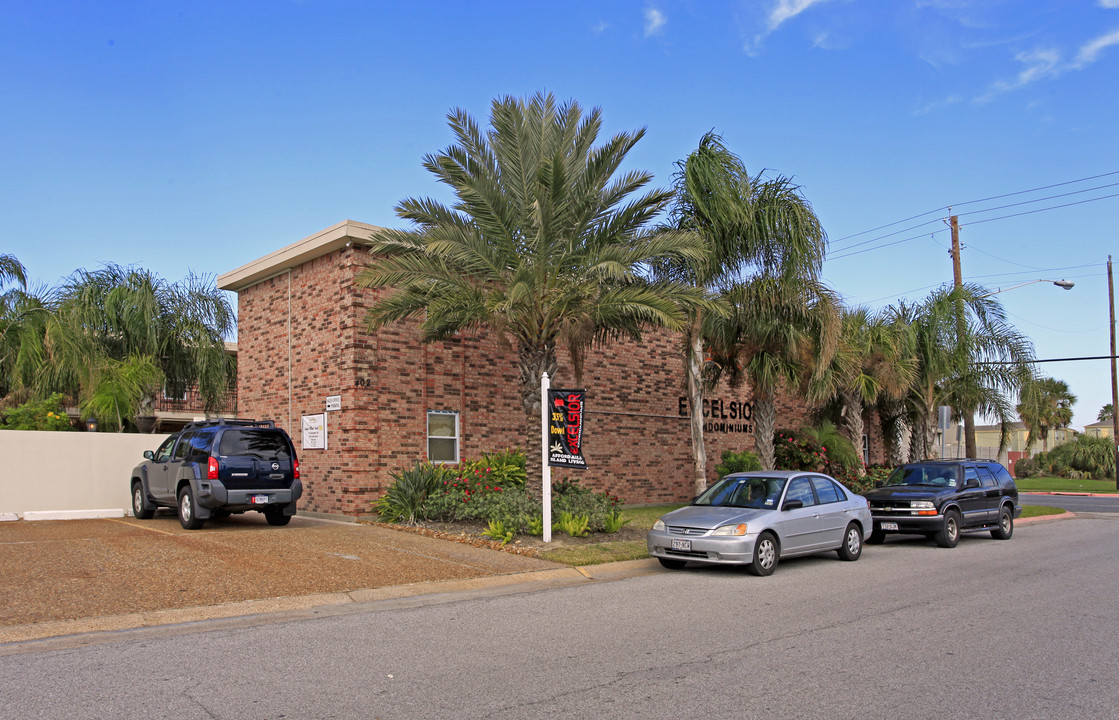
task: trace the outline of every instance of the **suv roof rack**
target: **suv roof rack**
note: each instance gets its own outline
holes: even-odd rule
[[[274,421],[270,420],[258,420],[217,418],[191,422],[184,426],[184,430],[226,425],[249,427],[275,427]]]

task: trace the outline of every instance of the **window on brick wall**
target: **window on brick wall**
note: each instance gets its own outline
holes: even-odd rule
[[[427,415],[428,460],[434,463],[459,463],[459,458],[459,417],[457,412],[437,411],[429,411]]]

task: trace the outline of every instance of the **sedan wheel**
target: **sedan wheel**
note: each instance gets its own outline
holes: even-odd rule
[[[769,576],[775,571],[779,558],[777,542],[774,536],[770,532],[761,534],[755,544],[753,556],[753,562],[747,565],[747,571],[753,575],[762,576]]]
[[[844,539],[843,543],[837,552],[840,559],[846,561],[857,561],[861,555],[862,549],[862,530],[854,523],[850,523],[845,530]]]

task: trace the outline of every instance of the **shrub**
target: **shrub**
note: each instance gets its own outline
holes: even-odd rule
[[[1033,477],[1039,474],[1039,469],[1037,461],[1031,458],[1022,458],[1017,461],[1014,466],[1014,473],[1017,478],[1026,478]]]
[[[775,465],[777,469],[822,471],[826,463],[825,450],[812,439],[800,437],[797,433],[789,430],[777,430],[774,436]]]
[[[620,509],[621,502],[619,498],[608,493],[599,493],[579,485],[577,481],[565,480],[553,484],[553,512],[556,516],[566,512],[574,516],[586,516],[590,530],[597,531],[604,530],[609,517],[616,510]]]
[[[719,478],[732,473],[758,470],[762,469],[761,463],[756,454],[749,451],[736,452],[731,450],[727,450],[722,453],[721,462],[714,468]]]
[[[589,518],[585,515],[573,515],[572,513],[564,511],[559,513],[559,519],[553,526],[553,530],[563,531],[572,537],[582,537],[586,536],[589,530]]]
[[[1088,476],[1095,479],[1107,479],[1114,476],[1114,449],[1109,438],[1093,437],[1077,433],[1072,441],[1058,446],[1047,452],[1039,453],[1032,458],[1019,460],[1016,464],[1015,473],[1017,477],[1029,477],[1035,475],[1047,474],[1059,477],[1074,477],[1074,472],[1081,476]]]
[[[70,420],[63,407],[64,396],[60,393],[54,393],[45,399],[27,402],[21,405],[3,411],[3,420],[0,426],[4,429],[17,430],[68,431],[73,429]]]
[[[632,518],[623,519],[623,513],[619,510],[614,510],[607,517],[604,528],[604,532],[611,534],[619,532],[624,525],[630,522]]]
[[[412,525],[427,517],[427,505],[429,500],[440,487],[449,473],[445,466],[426,463],[417,463],[411,469],[404,469],[391,475],[393,482],[385,493],[373,503],[373,507],[382,521],[389,522],[401,522]]]

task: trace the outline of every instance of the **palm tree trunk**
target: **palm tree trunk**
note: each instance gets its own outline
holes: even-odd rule
[[[863,452],[863,444],[862,439],[864,431],[863,412],[863,405],[858,393],[844,393],[844,406],[843,425],[848,437],[854,446],[859,463],[855,471],[859,477],[865,476],[866,459]]]
[[[909,422],[905,420],[900,420],[898,428],[898,434],[891,458],[891,464],[895,465],[899,465],[909,461],[912,459],[913,430]]]
[[[764,470],[775,470],[774,436],[776,420],[776,407],[772,397],[763,397],[755,395],[753,411],[755,438],[755,447],[760,462]]]
[[[697,314],[689,329],[688,345],[686,355],[686,389],[688,402],[694,473],[694,494],[699,495],[707,488],[706,471],[706,455],[703,426],[703,380],[702,376],[703,364],[703,344],[699,329],[700,318]]]

